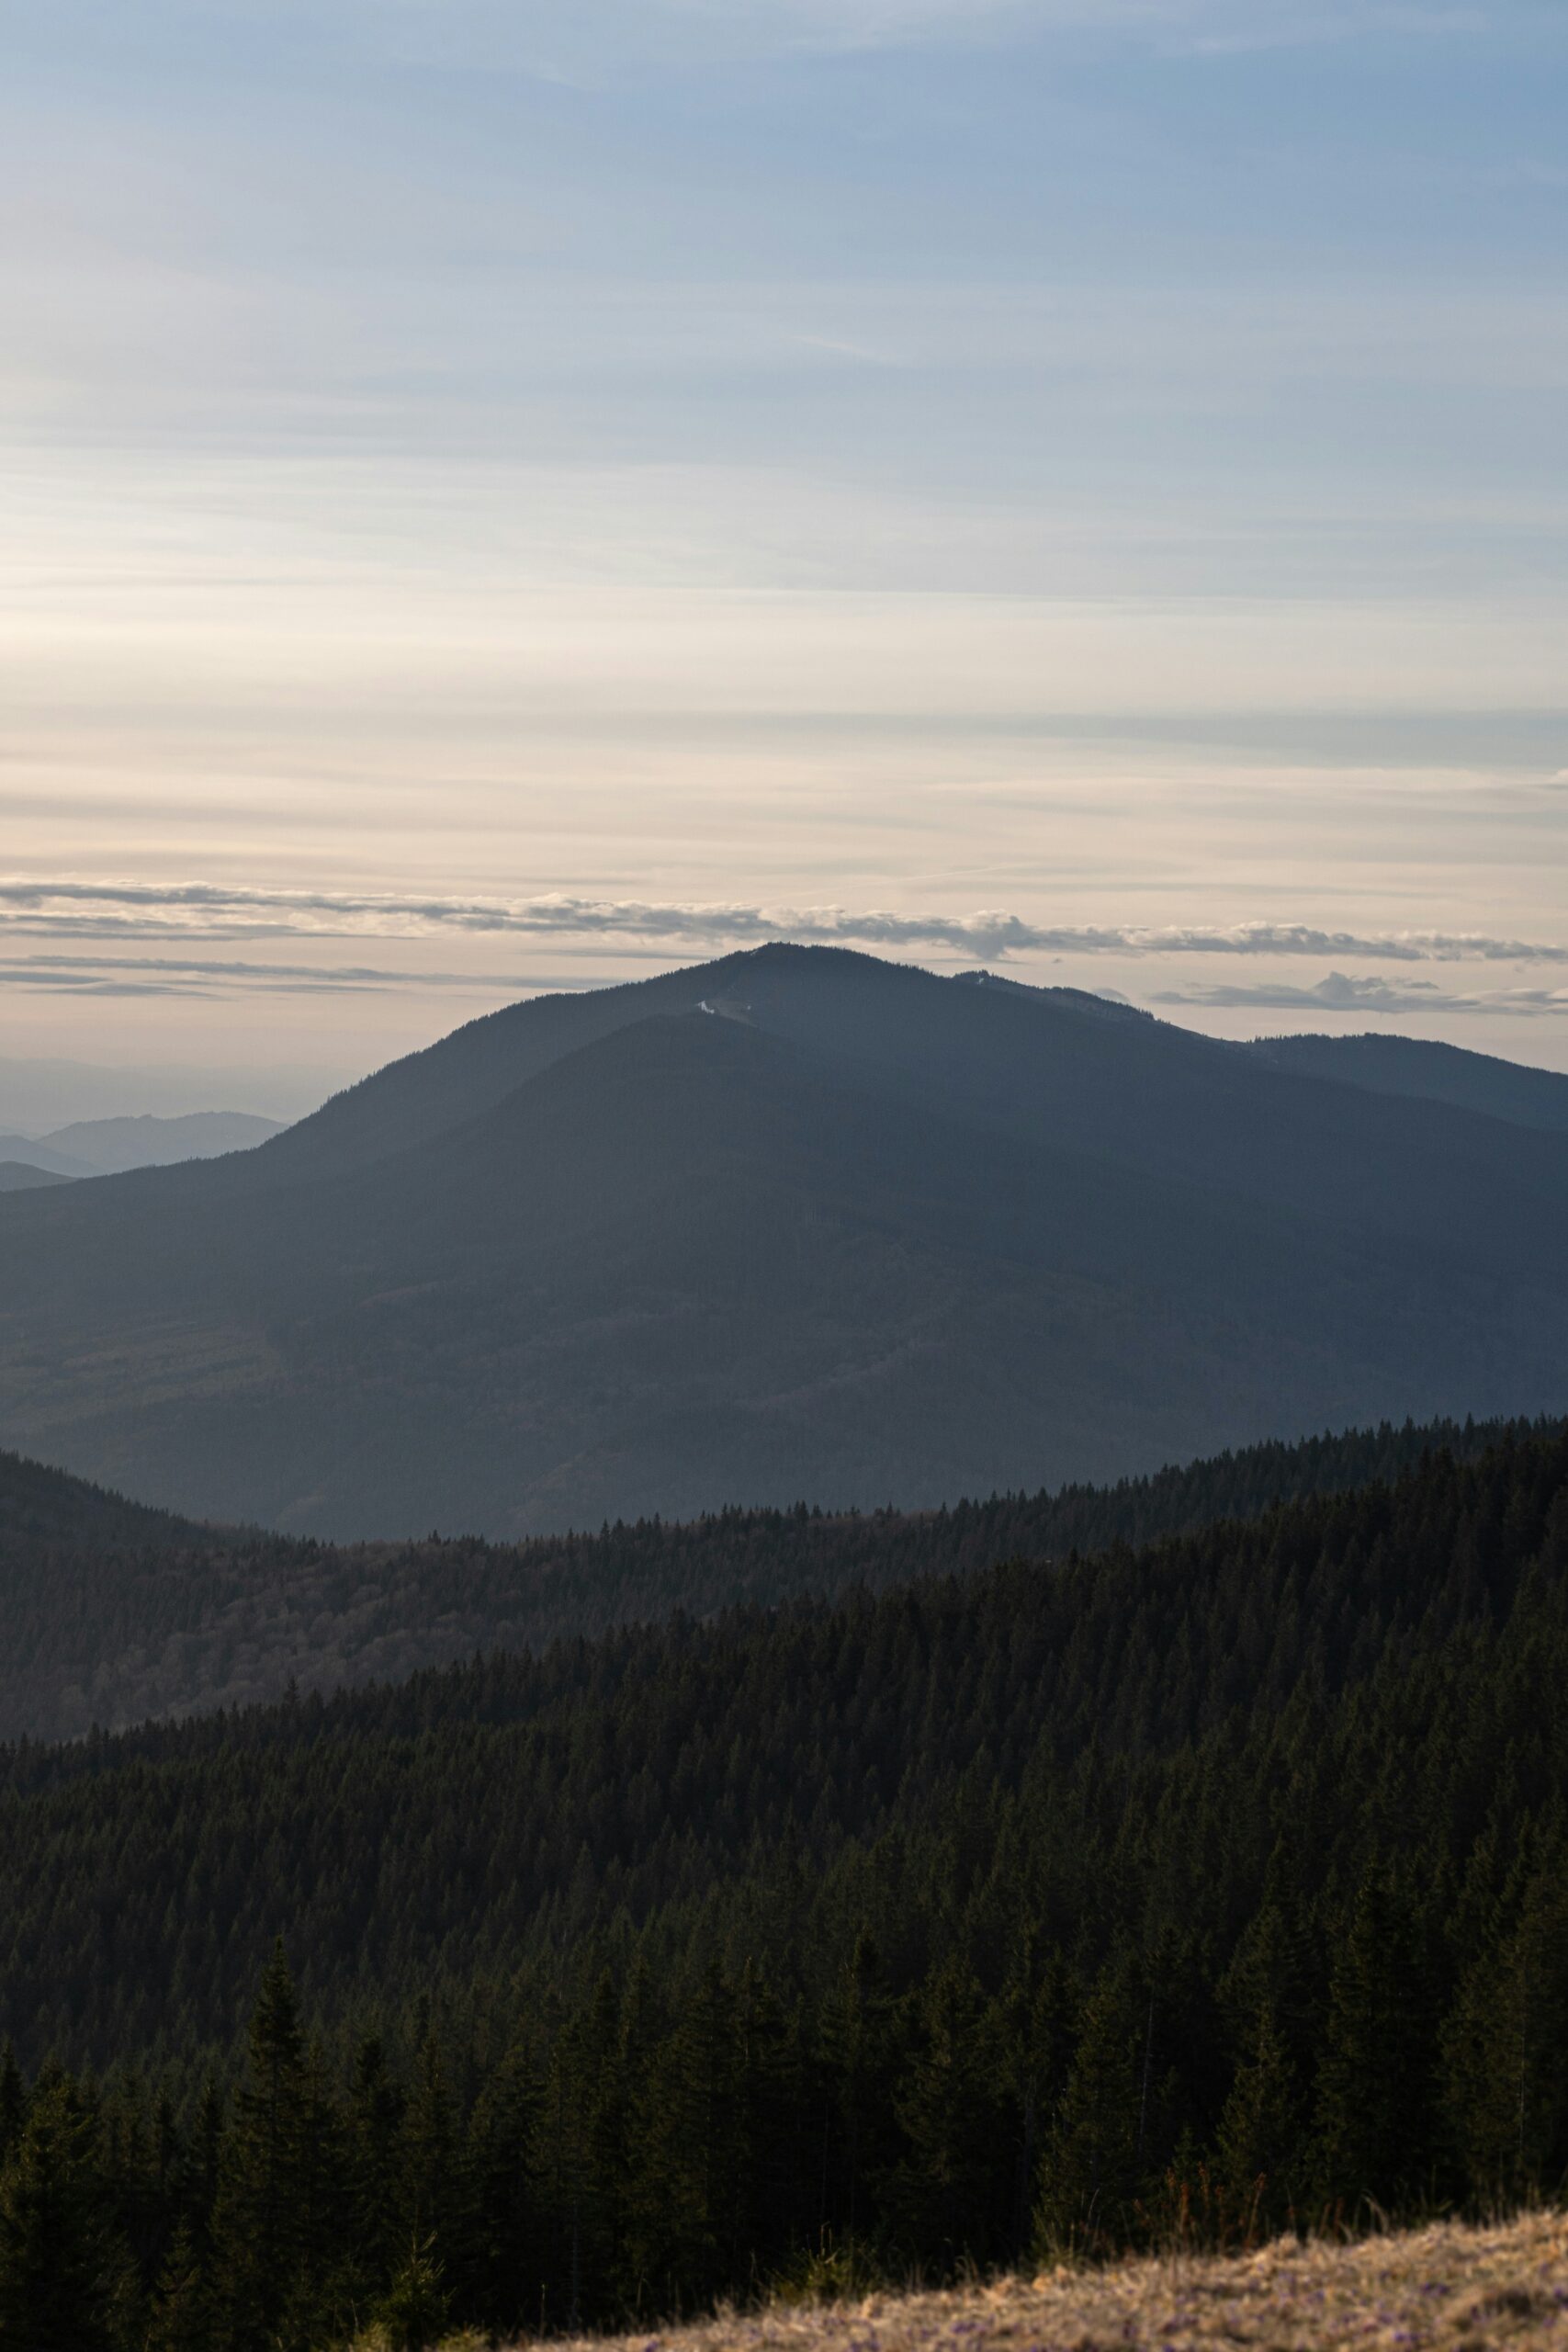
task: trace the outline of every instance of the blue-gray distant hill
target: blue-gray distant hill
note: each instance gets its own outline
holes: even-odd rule
[[[1517,1125],[1568,1134],[1568,1077],[1434,1041],[1410,1039],[1382,1033],[1350,1035],[1300,1035],[1256,1041],[1249,1050],[1279,1069],[1332,1079],[1376,1092],[1442,1102]]]
[[[64,1177],[74,1178],[161,1166],[252,1148],[281,1132],[281,1122],[254,1114],[230,1112],[207,1112],[169,1116],[137,1114],[75,1122],[36,1137],[0,1135],[0,1154]]]
[[[57,1185],[71,1181],[60,1173],[23,1160],[0,1158],[0,1193],[27,1192]]]
[[[623,988],[512,1006],[384,1070],[253,1151],[0,1202],[0,1439],[188,1512],[347,1536],[438,1526],[515,1535],[650,1513],[686,1517],[737,1501],[919,1506],[996,1489],[1115,1476],[1244,1442],[1355,1421],[1559,1410],[1568,1399],[1568,1134],[1529,1122],[1209,1040],[1095,997],[942,978],[840,951],[774,946]]]

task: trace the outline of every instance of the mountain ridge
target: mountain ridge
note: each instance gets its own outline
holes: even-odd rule
[[[932,1504],[967,1491],[1109,1477],[1269,1436],[1381,1418],[1551,1411],[1568,1395],[1568,1137],[1436,1101],[1379,1093],[1063,992],[968,985],[840,950],[776,947],[586,997],[538,999],[457,1032],[251,1152],[6,1200],[0,1229],[0,1437],[202,1518],[247,1519],[336,1537],[460,1522],[508,1536],[657,1511],[684,1519],[734,1498]]]
[[[1371,1429],[1229,1453],[1106,1488],[1079,1487],[972,1499],[935,1512],[731,1508],[694,1523],[647,1521],[500,1546],[466,1534],[342,1547],[180,1521],[14,1455],[0,1455],[0,1739],[56,1739],[279,1699],[289,1689],[321,1694],[463,1662],[481,1653],[533,1651],[678,1615],[696,1623],[735,1607],[767,1608],[948,1575],[969,1576],[1008,1558],[1052,1560],[1177,1537],[1225,1520],[1248,1520],[1291,1501],[1392,1479],[1438,1453],[1467,1462],[1506,1442],[1529,1442],[1551,1433],[1545,1425],[1444,1425]]]

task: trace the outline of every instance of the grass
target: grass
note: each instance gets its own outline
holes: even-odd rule
[[[1032,2278],[1014,2277],[943,2290],[875,2294],[821,2302],[778,2301],[761,2310],[610,2338],[577,2339],[582,2352],[1183,2352],[1194,2346],[1257,2346],[1258,2352],[1325,2352],[1340,2346],[1390,2352],[1488,2352],[1491,2346],[1568,2347],[1568,2215],[1552,2211],[1479,2229],[1449,2223],[1346,2244],[1283,2238],[1235,2257],[1156,2256],[1101,2268],[1060,2268]]]

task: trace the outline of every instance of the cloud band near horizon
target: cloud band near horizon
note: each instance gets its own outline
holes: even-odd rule
[[[1568,942],[1513,938],[1479,933],[1411,930],[1359,933],[1302,922],[1260,919],[1230,925],[1058,925],[1033,922],[1008,910],[985,909],[955,913],[688,901],[656,902],[547,894],[519,899],[241,888],[197,880],[164,883],[67,877],[0,878],[0,933],[58,940],[183,938],[504,936],[626,940],[727,949],[780,941],[877,948],[927,948],[1005,961],[1011,955],[1359,957],[1398,964],[1475,962],[1568,966]]]

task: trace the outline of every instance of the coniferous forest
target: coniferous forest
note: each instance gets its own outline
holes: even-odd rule
[[[1288,1445],[1270,1442],[1113,1485],[1008,1494],[928,1511],[734,1508],[690,1521],[649,1520],[507,1545],[468,1535],[347,1545],[182,1521],[16,1455],[0,1453],[0,1740],[25,1735],[49,1739],[279,1698],[290,1687],[323,1692],[470,1658],[479,1651],[531,1649],[682,1612],[694,1616],[967,1571],[1014,1556],[1041,1559],[1156,1540],[1292,1498],[1391,1477],[1440,1445],[1467,1459],[1525,1422],[1385,1424]]]
[[[787,2282],[908,2276],[1187,2238],[1230,2245],[1267,2229],[1482,2207],[1560,2189],[1568,2160],[1568,1436],[1510,1431],[1475,1459],[1444,1448],[1380,1484],[1293,1499],[1153,1543],[606,1633],[429,1671],[408,1681],[4,1754],[0,1776],[7,2056],[0,2074],[0,2343],[224,2352],[346,2342],[373,2321],[407,2346],[461,2324],[498,2334],[662,2316]]]

